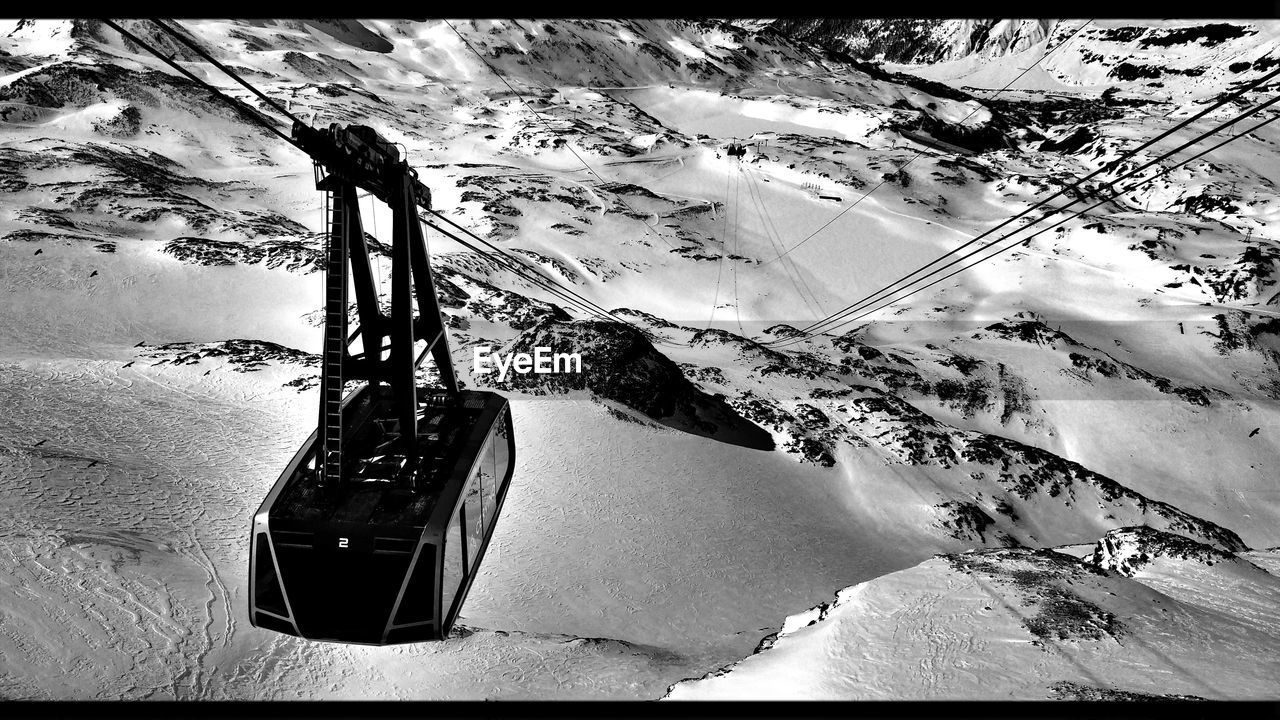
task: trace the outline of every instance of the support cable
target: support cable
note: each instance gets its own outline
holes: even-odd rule
[[[887,178],[882,180],[821,226],[773,259],[763,262],[762,266],[778,261],[809,241],[888,182]],[[1090,19],[1074,31],[1070,36],[1053,48],[1048,50],[1032,65],[1027,67],[1018,75],[993,94],[989,100],[993,100],[1008,89],[1028,72],[1039,65],[1052,54],[1065,45],[1094,21]],[[921,149],[895,172],[902,172],[910,165],[924,155],[925,150]],[[984,107],[980,105],[963,118],[956,124],[962,126],[971,117]]]
[[[1163,168],[1148,178],[1142,178],[1122,190],[1112,187],[1108,196],[1085,209],[1072,211],[1069,216],[997,251],[914,290],[901,297],[892,299],[885,298],[841,312],[848,314],[872,305],[879,305],[857,315],[827,326],[822,332],[830,332],[914,295],[955,275],[1020,245],[1028,245],[1032,239],[1069,221],[1139,188],[1172,171],[1215,150],[1240,137],[1253,132],[1279,119],[1280,115],[1274,115],[1244,132],[1227,138],[1212,146],[1167,168]],[[1241,119],[1280,101],[1278,97],[1262,104],[1186,144],[1143,166],[1141,170],[1211,135]],[[1016,229],[913,282],[919,282],[961,262],[966,259],[993,247],[1021,231],[1029,228],[1031,224]],[[814,332],[806,328],[804,336],[793,336],[781,341],[768,344],[774,347],[785,347],[801,341]],[[1079,200],[1074,199],[1071,203],[1039,218],[1037,222],[1065,209]],[[901,292],[905,287],[893,292]]]
[[[1065,194],[1077,194],[1080,187],[1087,181],[1111,169],[1132,158],[1137,154],[1236,99],[1280,74],[1279,68],[1244,88],[1226,95],[1208,107],[1123,154],[1115,160],[1105,164],[1051,195],[1043,199],[924,265],[892,282],[884,288],[861,299],[841,310],[801,329],[803,334],[833,321],[843,314],[856,311],[863,304],[886,292],[893,292],[892,288],[900,283],[911,284],[919,280],[909,280],[914,276],[943,261],[975,243]],[[1148,167],[1249,115],[1257,112],[1268,106],[1270,102],[1244,113],[1217,127],[1137,168],[1107,182],[1103,187],[1112,187],[1115,183]],[[1078,198],[1055,210],[1031,222],[1037,222],[1078,202]]]

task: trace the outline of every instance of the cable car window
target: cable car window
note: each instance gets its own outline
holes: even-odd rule
[[[479,489],[480,483],[479,478],[473,475],[466,487],[464,508],[466,512],[465,525],[467,552],[467,567],[469,573],[474,572],[477,556],[483,542],[484,532],[484,521],[482,517],[482,502]]]
[[[510,459],[510,450],[508,444],[508,434],[509,410],[504,408],[496,426],[492,442],[494,450],[494,457],[495,463],[494,474],[496,478],[495,483],[500,483],[504,481],[509,471]]]
[[[453,604],[456,594],[464,575],[464,555],[465,551],[461,524],[462,508],[454,515],[448,526],[442,551],[443,555],[441,610],[442,617],[447,616]]]
[[[480,487],[483,504],[482,510],[485,528],[492,524],[496,508],[496,500],[497,478],[495,474],[495,457],[493,447],[495,443],[492,434],[481,452],[480,459]]]
[[[483,485],[488,472],[490,463],[485,462],[485,448],[482,448],[473,471],[463,491],[463,499],[467,504],[469,509],[474,510],[474,523],[472,522],[473,516],[469,513],[467,517],[467,528],[469,537],[474,537],[477,529],[482,537],[484,527],[487,521],[489,509],[485,506]],[[469,553],[474,554],[474,548],[469,548]]]
[[[288,615],[282,590],[277,578],[273,562],[273,557],[270,552],[266,533],[260,532],[256,534],[255,591],[259,608],[282,616]]]

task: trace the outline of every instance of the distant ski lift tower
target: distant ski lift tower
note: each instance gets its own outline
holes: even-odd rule
[[[316,187],[326,193],[330,209],[324,258],[325,306],[318,425],[273,486],[254,517],[250,553],[250,618],[252,625],[310,639],[369,644],[389,644],[444,638],[454,623],[491,537],[514,467],[514,438],[508,403],[496,393],[459,390],[417,209],[431,210],[431,195],[396,148],[370,127],[332,124],[325,131],[295,122],[292,137],[315,161]],[[382,311],[359,212],[359,189],[388,205],[393,213],[390,315]],[[430,353],[443,387],[421,387],[417,369]],[[358,329],[348,333],[348,286],[354,288]]]

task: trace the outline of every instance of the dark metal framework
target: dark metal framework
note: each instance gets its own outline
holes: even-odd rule
[[[325,314],[318,426],[271,489],[254,518],[250,554],[250,620],[253,625],[312,639],[381,644],[444,638],[454,622],[491,535],[514,468],[514,437],[509,408],[501,395],[459,390],[417,209],[430,210],[430,193],[392,144],[367,127],[333,125],[321,131],[296,122],[292,136],[315,160],[317,189],[326,192],[329,225],[325,251]],[[389,314],[380,304],[358,202],[361,189],[393,209]],[[428,353],[433,357],[443,389],[420,388],[416,372]],[[349,333],[349,288],[354,288],[358,329]]]
[[[740,141],[735,138],[728,143],[726,149],[726,154],[731,157],[744,158],[747,152],[747,148],[752,147],[757,148],[756,152],[758,153],[760,148],[768,146],[768,139],[763,139],[744,141]]]

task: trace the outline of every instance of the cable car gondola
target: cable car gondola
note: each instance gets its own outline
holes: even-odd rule
[[[292,136],[316,160],[317,188],[328,193],[330,226],[326,247],[326,304],[319,426],[297,452],[254,515],[250,549],[250,621],[255,626],[314,640],[383,645],[445,638],[456,619],[492,535],[514,469],[514,438],[509,406],[499,394],[458,388],[416,208],[430,209],[430,194],[394,147],[369,127],[333,125],[322,131],[295,122]],[[394,210],[390,317],[381,311],[360,219],[357,188],[387,203]],[[430,353],[444,388],[420,386],[416,371]],[[353,281],[359,328],[348,335],[348,278]],[[358,336],[364,350],[353,355],[350,349]],[[344,398],[349,382],[358,387]]]

